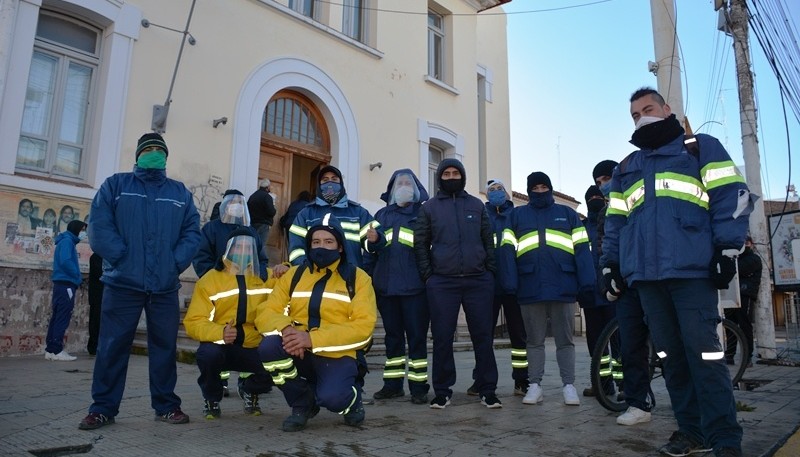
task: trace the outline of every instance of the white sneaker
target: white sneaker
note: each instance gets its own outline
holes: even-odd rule
[[[616,419],[617,424],[629,426],[632,425],[649,422],[651,421],[651,413],[632,406],[629,406],[627,410]]]
[[[527,392],[522,401],[523,404],[533,405],[534,404],[541,403],[543,400],[543,394],[542,389],[538,383],[531,383],[529,387]]]
[[[45,351],[45,359],[53,361],[73,361],[77,359],[77,357],[73,356],[66,352],[67,351],[62,350],[62,351],[56,354]]]
[[[567,405],[573,405],[580,406],[580,400],[577,393],[576,388],[571,384],[566,384],[563,388],[564,403]]]

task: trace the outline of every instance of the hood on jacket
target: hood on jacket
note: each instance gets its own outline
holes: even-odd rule
[[[464,190],[466,182],[466,174],[464,166],[461,161],[454,158],[445,158],[440,162],[436,172],[437,187],[441,190],[442,188],[442,175],[445,169],[452,167],[458,169],[461,175],[461,183],[460,190]]]
[[[305,240],[305,252],[307,253],[311,252],[311,245],[313,233],[319,230],[324,230],[334,235],[341,250],[341,263],[347,263],[345,245],[346,240],[344,231],[338,218],[331,213],[327,213],[312,226],[308,229]]]
[[[389,205],[392,201],[392,193],[394,189],[394,184],[397,177],[402,174],[407,174],[412,177],[416,185],[418,193],[415,200],[416,203],[421,203],[429,199],[429,194],[412,170],[406,168],[397,170],[393,173],[388,183],[386,191],[379,197]]]

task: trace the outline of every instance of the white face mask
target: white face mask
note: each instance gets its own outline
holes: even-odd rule
[[[413,201],[415,192],[413,188],[407,186],[403,186],[395,189],[393,194],[395,202],[400,205]]]
[[[657,117],[653,116],[642,116],[637,121],[635,126],[635,130],[637,130],[647,125],[664,120],[664,118]]]
[[[242,204],[238,203],[232,203],[227,206],[227,212],[230,216],[234,217],[239,218],[244,216],[244,207]]]
[[[82,241],[86,239],[87,237],[87,233],[85,231],[81,231],[78,236],[79,240]]]

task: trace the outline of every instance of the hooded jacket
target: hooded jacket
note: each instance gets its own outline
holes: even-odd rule
[[[426,190],[414,173],[409,169],[402,169],[394,172],[387,185],[387,191],[382,194],[380,198],[387,203],[386,207],[380,209],[375,216],[382,229],[385,241],[375,246],[376,254],[368,253],[366,258],[368,269],[372,270],[373,285],[378,294],[386,296],[402,296],[415,295],[425,291],[425,286],[421,279],[417,266],[414,250],[414,234],[413,230],[419,210],[424,202],[428,200],[429,196]],[[399,174],[407,174],[412,176],[419,192],[419,200],[403,207],[390,203],[395,180]]]
[[[421,276],[424,282],[433,274],[458,277],[479,275],[487,271],[495,272],[494,246],[491,223],[483,202],[475,197],[468,194],[464,189],[466,174],[462,163],[456,159],[448,158],[441,161],[437,170],[437,182],[441,190],[442,174],[447,167],[456,167],[462,175],[461,190],[451,194],[439,190],[436,196],[423,204],[418,214],[414,232],[414,247],[417,264]]]
[[[88,227],[90,245],[104,260],[104,273],[101,279],[106,285],[143,292],[166,293],[180,289],[179,274],[189,266],[200,242],[199,215],[195,207],[192,195],[181,182],[167,178],[165,170],[145,169],[134,167],[133,173],[117,173],[106,179],[93,200],[91,207],[92,222]]]
[[[62,232],[55,237],[55,249],[53,261],[53,272],[51,277],[53,281],[60,281],[67,282],[77,287],[81,285],[82,279],[78,260],[77,251],[75,247],[80,241],[79,237],[67,230]]]
[[[515,207],[511,200],[507,200],[503,205],[497,207],[488,202],[485,203],[486,210],[492,225],[493,231],[493,239],[495,248],[496,266],[497,270],[495,276],[495,295],[514,294],[514,290],[505,289],[500,278],[509,274],[507,268],[509,261],[513,261],[513,257],[509,258],[503,258],[514,254],[507,250],[500,249],[504,230],[508,226],[511,213]]]
[[[227,243],[229,236],[234,230],[242,228],[248,231],[253,237],[255,241],[259,259],[260,275],[262,278],[266,278],[266,269],[268,262],[262,242],[255,228],[248,226],[242,226],[234,224],[228,224],[219,219],[215,219],[206,223],[201,230],[201,241],[198,249],[192,261],[193,266],[198,277],[201,277],[214,268],[218,261],[224,254],[227,247]]]

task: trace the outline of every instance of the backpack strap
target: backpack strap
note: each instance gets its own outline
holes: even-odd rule
[[[298,283],[307,267],[307,263],[304,263],[299,266],[298,267],[293,275],[289,291],[289,295],[290,299]]]

